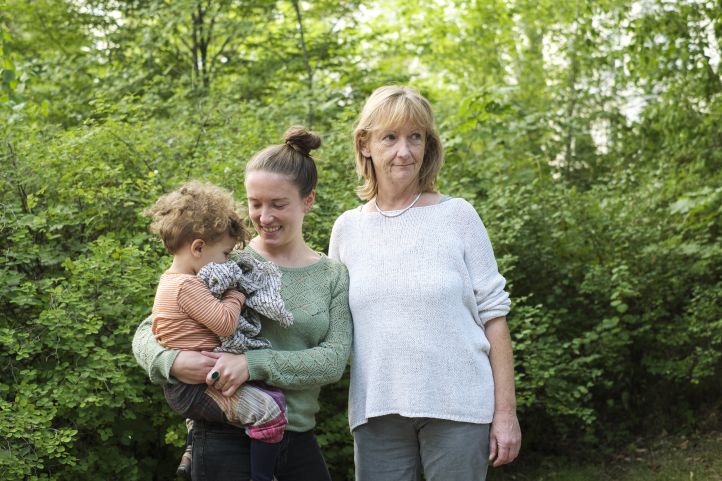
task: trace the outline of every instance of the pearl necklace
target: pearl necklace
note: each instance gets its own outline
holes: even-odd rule
[[[379,208],[376,201],[376,196],[373,201],[374,206],[381,215],[385,217],[390,218],[397,217],[403,214],[410,209],[417,203],[421,196],[423,192],[419,192],[415,199],[406,207],[400,210],[392,211],[384,211]],[[392,214],[389,212],[395,212]]]

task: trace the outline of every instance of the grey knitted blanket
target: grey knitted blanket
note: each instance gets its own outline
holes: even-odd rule
[[[213,351],[240,354],[252,349],[259,349],[272,347],[269,340],[258,336],[261,330],[261,318],[264,317],[277,322],[285,328],[293,324],[293,316],[285,307],[281,294],[281,272],[273,263],[261,261],[244,251],[236,251],[231,255],[232,259],[223,264],[209,263],[200,270],[198,274],[214,296],[220,298],[227,289],[234,288],[242,292],[247,298],[238,320],[237,328],[233,335],[220,338],[222,344]]]

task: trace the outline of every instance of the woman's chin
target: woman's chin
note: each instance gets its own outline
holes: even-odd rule
[[[282,236],[282,229],[270,232],[265,231],[261,231],[260,235],[263,241],[267,243],[274,243],[274,244],[279,242]]]

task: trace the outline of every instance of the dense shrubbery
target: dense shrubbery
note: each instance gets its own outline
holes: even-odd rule
[[[354,29],[356,2],[325,2],[303,11],[308,45],[306,64],[298,48],[292,2],[248,13],[253,23],[271,22],[267,29],[247,31],[230,46],[256,55],[215,65],[205,87],[201,77],[188,77],[170,45],[180,44],[183,20],[160,32],[147,22],[146,8],[166,19],[195,2],[182,0],[167,12],[153,1],[121,11],[127,23],[110,28],[112,2],[93,2],[100,10],[75,11],[82,2],[9,3],[10,17],[1,17],[3,63],[0,95],[3,143],[0,164],[0,469],[10,480],[170,479],[183,439],[183,424],[167,409],[157,386],[150,385],[132,357],[129,344],[136,325],[149,311],[157,277],[168,261],[140,212],[161,194],[188,178],[203,178],[227,187],[243,199],[242,166],[253,152],[279,139],[288,124],[312,122],[326,142],[318,154],[321,175],[317,205],[307,219],[306,236],[314,247],[325,251],[334,217],[356,204],[350,132],[361,101],[379,83],[410,80],[394,66],[415,58],[438,72],[411,76],[437,108],[447,159],[440,181],[442,192],[470,199],[487,226],[516,304],[510,318],[516,356],[518,400],[526,450],[547,451],[607,441],[624,442],[640,431],[695,428],[719,412],[722,341],[722,247],[719,240],[722,205],[722,87],[698,32],[706,20],[719,33],[719,6],[660,8],[638,17],[626,13],[627,1],[605,2],[606,13],[585,5],[584,10],[507,8],[478,1],[459,24],[469,32],[450,30],[442,15],[427,15],[405,39],[418,50],[409,51],[388,34],[411,20],[411,11],[376,24],[373,36]],[[336,479],[351,478],[352,450],[345,413],[347,381],[325,388],[318,435]],[[622,60],[650,101],[637,120],[625,119],[614,93],[598,93],[591,81],[610,72],[605,58]],[[563,67],[544,64],[540,37],[558,39],[571,63]],[[598,22],[625,25],[633,40],[620,50]],[[45,14],[61,25],[53,44],[37,21]],[[236,12],[219,4],[222,31],[232,35]],[[496,45],[478,64],[467,60],[481,45]],[[144,57],[149,41],[162,47],[158,56]],[[105,48],[93,36],[102,30],[109,38]],[[484,29],[487,21],[500,25],[494,34]],[[591,136],[600,129],[606,133],[603,143]],[[369,57],[363,66],[354,60],[361,52]],[[313,66],[310,94],[306,66]],[[656,34],[682,40],[663,43]]]

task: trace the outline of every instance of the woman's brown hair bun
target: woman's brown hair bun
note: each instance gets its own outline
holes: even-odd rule
[[[303,155],[309,156],[311,150],[319,148],[322,143],[320,136],[308,130],[304,127],[300,125],[293,125],[287,129],[284,135],[284,140],[287,145]]]
[[[281,174],[288,177],[290,181],[298,187],[300,195],[305,198],[316,188],[318,176],[314,159],[309,155],[311,150],[318,148],[322,143],[321,138],[318,134],[311,132],[301,125],[294,125],[289,127],[284,135],[284,143],[270,146],[257,153],[246,165],[246,174],[255,171],[264,171]]]

